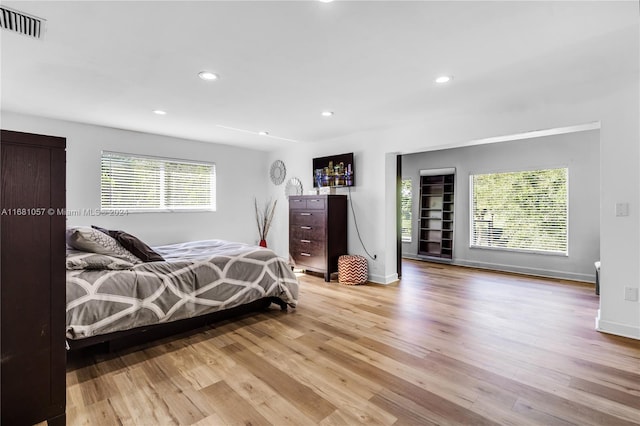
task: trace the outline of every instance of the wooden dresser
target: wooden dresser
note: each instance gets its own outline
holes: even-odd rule
[[[0,339],[1,357],[0,371],[1,381],[1,425],[30,425],[47,420],[49,425],[65,425],[66,379],[65,319],[66,294],[65,289],[65,143],[65,138],[38,135],[2,130],[0,135],[1,147],[0,179],[1,241],[0,297],[1,303]]]
[[[347,197],[343,195],[314,195],[310,196],[289,196],[289,250],[291,262],[298,268],[323,273],[326,281],[330,281],[330,274],[337,271],[338,257],[347,253]]]

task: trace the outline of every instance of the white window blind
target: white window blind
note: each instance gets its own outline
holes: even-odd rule
[[[471,175],[470,179],[472,203],[471,246],[497,248],[547,253],[568,254],[568,168],[562,168],[541,170]]]
[[[403,179],[401,182],[401,240],[404,242],[412,242],[412,179]]]
[[[216,210],[216,179],[215,164],[126,154],[111,152],[103,152],[101,160],[101,209],[104,210],[155,211],[198,210]]]

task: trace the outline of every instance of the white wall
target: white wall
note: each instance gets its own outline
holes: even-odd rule
[[[402,159],[402,179],[411,179],[413,183],[413,225],[411,243],[403,243],[403,256],[418,258],[418,239],[420,187],[420,169],[456,168],[454,250],[453,263],[457,264],[538,275],[595,282],[594,262],[600,259],[600,196],[599,131],[591,130],[506,142],[487,144],[404,155]],[[470,248],[470,191],[469,178],[470,174],[567,167],[569,171],[569,255],[562,256]]]
[[[254,244],[257,240],[257,231],[254,212],[254,197],[261,201],[267,188],[267,165],[264,152],[216,144],[206,143],[90,125],[42,118],[3,111],[1,124],[3,129],[67,137],[67,209],[77,211],[100,209],[100,159],[102,150],[184,159],[215,162],[217,178],[217,210],[213,212],[171,213],[131,213],[123,217],[105,216],[68,216],[67,225],[97,225],[112,229],[122,229],[135,235],[152,245],[203,239],[223,239]]]
[[[352,210],[348,206],[348,249],[351,254],[360,254],[368,258],[369,264],[370,279],[379,282],[389,282],[394,280],[394,271],[387,273],[385,269],[385,252],[395,256],[395,247],[386,251],[385,233],[381,225],[385,216],[385,203],[380,200],[385,191],[386,162],[383,149],[366,143],[351,142],[345,145],[339,144],[313,144],[302,146],[292,146],[288,150],[270,154],[270,162],[280,158],[285,164],[288,171],[283,185],[277,186],[270,183],[269,188],[273,197],[278,199],[278,208],[274,219],[272,248],[281,256],[288,257],[288,203],[285,193],[285,184],[292,176],[300,179],[303,185],[304,193],[313,188],[313,174],[312,158],[354,151],[354,167],[356,183],[350,190],[358,227],[361,232],[362,241],[371,255],[378,257],[375,261],[368,257],[357,236]],[[336,194],[350,194],[347,188],[338,188]],[[379,228],[378,232],[371,231]]]

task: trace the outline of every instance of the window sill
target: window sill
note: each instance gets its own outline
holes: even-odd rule
[[[495,247],[471,245],[468,247],[471,249],[477,249],[497,251],[503,251],[517,253],[530,254],[534,254],[552,256],[568,257],[568,252],[556,252],[539,250],[525,249],[520,249],[501,247]]]

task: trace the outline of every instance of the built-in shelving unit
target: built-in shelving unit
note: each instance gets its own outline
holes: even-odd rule
[[[444,259],[452,259],[453,253],[454,207],[454,174],[421,176],[420,223],[419,236],[418,255]]]

